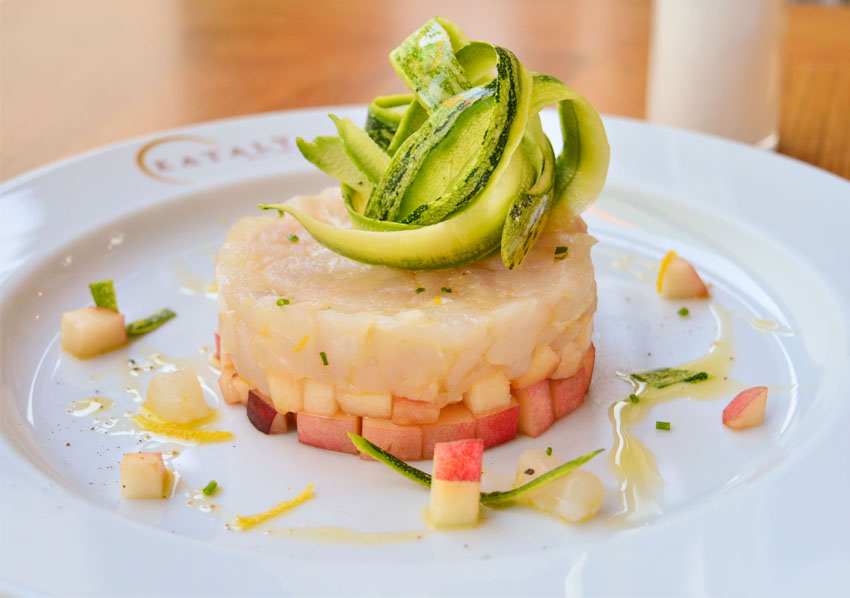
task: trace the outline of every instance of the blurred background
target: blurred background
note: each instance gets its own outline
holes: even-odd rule
[[[404,89],[386,59],[391,48],[436,13],[457,22],[471,39],[483,39],[511,48],[530,69],[553,74],[587,97],[601,113],[652,120],[757,142],[850,179],[850,6],[845,2],[787,2],[780,0],[569,0],[198,0],[6,0],[0,3],[0,177],[4,180],[63,157],[126,138],[199,121],[308,106],[366,103],[374,96]]]

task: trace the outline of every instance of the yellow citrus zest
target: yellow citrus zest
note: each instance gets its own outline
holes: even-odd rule
[[[305,335],[299,342],[295,347],[293,350],[294,353],[297,353],[304,349],[309,339],[309,335]]]
[[[662,288],[662,282],[665,274],[671,262],[675,259],[676,255],[675,251],[669,250],[660,263],[656,285],[656,291],[661,294]]]
[[[144,415],[136,415],[132,418],[142,430],[171,437],[177,439],[195,441],[200,443],[225,441],[233,438],[233,434],[229,431],[196,429],[197,424],[182,424],[171,422],[166,422],[156,421]]]
[[[237,515],[235,519],[228,524],[228,528],[234,531],[245,531],[305,502],[313,497],[313,485],[311,482],[304,491],[294,498],[283,502],[262,513],[249,516],[241,516]]]

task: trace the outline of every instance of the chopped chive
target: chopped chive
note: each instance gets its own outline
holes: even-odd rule
[[[679,316],[685,317],[689,315],[689,309],[686,307],[681,307],[677,312]]]
[[[447,287],[441,287],[441,292],[448,293],[452,293],[452,289]]]
[[[287,234],[287,239],[291,242],[297,242],[299,241],[299,237],[295,234],[289,234],[288,236]]]
[[[629,400],[633,403],[638,403],[640,399],[639,398],[636,394],[632,393],[629,396]]]
[[[325,352],[320,352],[320,356],[322,360],[323,364],[323,365],[327,366],[328,364],[328,360]]]
[[[165,308],[146,318],[135,321],[126,326],[126,332],[128,336],[133,337],[142,335],[151,332],[178,314],[167,308]]]
[[[217,488],[217,480],[211,480],[202,490],[203,494],[207,496],[211,496],[215,492]]]
[[[568,246],[558,246],[555,250],[554,254],[556,260],[562,260],[566,258],[568,253]]]
[[[551,456],[553,452],[553,450],[551,446],[546,448],[546,454],[547,456]]]
[[[659,430],[665,430],[669,431],[671,428],[670,422],[658,421],[656,421],[656,429]]]
[[[696,383],[706,380],[710,377],[707,372],[698,372],[687,370],[671,368],[661,368],[654,370],[630,374],[630,377],[634,380],[645,383],[656,388],[661,389],[674,384],[681,383]]]
[[[424,292],[426,289],[422,287],[420,287],[416,289],[415,292],[416,293],[418,294]]]
[[[89,284],[90,291],[96,306],[102,308],[118,311],[117,299],[112,280],[105,280]]]
[[[285,298],[279,298],[277,301],[277,305],[280,306],[288,305],[290,304],[290,300]]]

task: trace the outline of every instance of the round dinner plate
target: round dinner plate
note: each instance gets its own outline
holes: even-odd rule
[[[257,204],[318,191],[334,182],[301,158],[294,139],[333,133],[328,111],[363,122],[364,107],[342,107],[276,113],[203,124],[123,143],[43,168],[2,186],[0,229],[2,491],[0,564],[5,592],[66,595],[455,594],[516,595],[827,595],[840,593],[850,566],[849,374],[850,270],[847,265],[850,182],[793,160],[716,138],[617,118],[605,118],[611,146],[611,166],[604,192],[585,217],[598,242],[593,251],[600,295],[594,335],[598,361],[586,404],[536,439],[522,437],[484,453],[484,487],[509,488],[521,450],[551,447],[563,461],[601,447],[607,450],[586,465],[606,486],[606,498],[596,519],[571,525],[527,507],[486,511],[476,530],[432,531],[423,521],[428,492],[379,464],[299,445],[295,433],[266,437],[250,427],[242,407],[222,405],[210,356],[217,311],[213,274],[215,254],[228,227],[241,216],[258,214]],[[614,431],[609,408],[632,392],[621,374],[682,364],[706,354],[718,338],[730,347],[729,388],[770,387],[765,425],[738,433],[724,427],[719,416],[732,394],[711,401],[677,400],[657,405],[633,432],[655,459],[660,488],[642,510],[624,512],[623,488],[613,466]],[[208,402],[220,408],[215,427],[235,433],[231,442],[199,445],[140,433],[130,422],[152,374],[189,366],[201,376]],[[132,320],[170,306],[179,316],[119,351],[79,361],[58,346],[59,314],[89,304],[88,282],[113,278],[122,311]],[[172,498],[161,501],[121,501],[118,464],[124,452],[163,451],[179,477]],[[690,260],[712,288],[710,300],[664,302],[654,292],[655,266],[670,248]],[[248,532],[231,531],[226,524],[235,514],[258,513],[295,495],[312,482],[316,498]],[[104,409],[90,413],[77,402],[92,397],[109,398]],[[557,116],[543,113],[546,132],[558,139]],[[197,491],[214,478],[220,489],[209,499]],[[654,420],[671,421],[671,431],[655,430]]]

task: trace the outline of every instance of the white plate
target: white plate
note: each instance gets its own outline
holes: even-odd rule
[[[205,359],[216,323],[216,302],[205,295],[215,249],[236,217],[256,213],[255,204],[315,191],[332,182],[299,157],[293,139],[332,132],[325,110],[305,110],[216,122],[125,143],[48,167],[7,184],[2,191],[2,543],[2,571],[6,588],[56,594],[242,594],[281,593],[440,594],[740,594],[811,595],[837,592],[844,582],[850,561],[848,395],[850,272],[844,259],[850,208],[850,183],[790,159],[709,137],[613,118],[605,119],[613,152],[608,184],[587,221],[600,242],[594,251],[600,298],[596,324],[597,368],[588,404],[536,440],[523,438],[485,453],[486,483],[505,484],[521,449],[551,445],[562,458],[613,444],[607,407],[630,391],[614,373],[682,363],[705,353],[716,333],[709,302],[686,302],[693,314],[685,320],[675,313],[682,304],[659,301],[652,290],[652,264],[671,247],[692,260],[712,285],[713,303],[729,311],[735,338],[733,376],[744,384],[772,386],[766,423],[762,428],[735,434],[719,424],[724,401],[679,401],[658,406],[636,433],[656,455],[665,484],[660,496],[662,513],[631,529],[613,528],[608,519],[620,509],[620,495],[606,454],[588,464],[609,489],[599,518],[573,527],[524,508],[491,512],[479,529],[441,533],[426,531],[422,516],[428,493],[382,466],[298,445],[294,434],[267,438],[253,431],[240,408],[224,406],[218,426],[236,433],[235,442],[184,448],[171,462],[182,476],[175,498],[164,502],[121,502],[117,466],[123,452],[160,446],[121,432],[149,373],[131,376],[127,359],[143,362],[158,352],[201,371],[210,401],[218,402],[214,372]],[[179,318],[118,352],[80,362],[57,348],[58,314],[89,303],[87,282],[114,277],[122,310],[136,318],[170,305]],[[309,481],[316,484],[317,498],[257,530],[240,534],[225,530],[226,514],[259,512],[300,491]],[[416,532],[393,543],[363,544],[368,537],[353,535],[349,544],[262,532],[333,525],[360,532]],[[186,505],[187,494],[214,477],[220,484],[218,517]],[[96,394],[116,400],[112,411],[82,418],[66,414],[69,402]],[[780,329],[768,333],[750,325],[752,317],[773,320]],[[652,418],[674,422],[671,433],[653,430]],[[363,120],[363,108],[338,108],[337,114]],[[557,137],[555,116],[547,113],[544,126]]]

